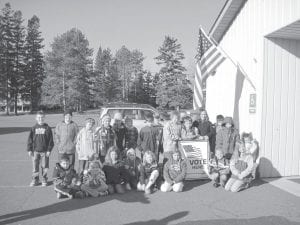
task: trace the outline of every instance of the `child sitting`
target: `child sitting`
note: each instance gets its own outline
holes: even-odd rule
[[[126,173],[125,169],[124,164],[120,159],[119,161],[119,153],[118,148],[114,146],[114,147],[109,148],[109,149],[105,158],[105,162],[103,166],[103,170],[107,179],[106,183],[108,184],[108,190],[109,194],[112,194],[116,192],[120,194],[126,193],[125,192],[124,188],[122,185],[124,182],[124,178],[126,178]]]
[[[133,122],[131,118],[127,117],[125,117],[125,124],[126,128],[125,133],[125,148],[128,149],[133,148],[134,150],[137,146],[138,135],[138,131],[136,127],[133,126]]]
[[[130,186],[129,186],[130,188],[127,187],[127,189],[134,188],[132,189],[136,189],[137,187],[138,179],[140,172],[141,165],[141,161],[140,158],[136,157],[136,154],[134,149],[130,148],[131,149],[127,150],[126,156],[127,156],[124,163],[125,163],[125,169],[127,170],[128,174],[128,178]]]
[[[156,161],[156,157],[154,153],[152,151],[148,150],[149,151],[146,151],[143,157],[143,162],[141,166],[140,177],[139,182],[137,185],[137,189],[140,191],[145,191],[145,194],[151,194],[152,191],[151,190],[152,187],[155,183],[159,175],[158,165]]]
[[[219,149],[220,150],[216,150],[216,152],[214,158],[211,159],[209,165],[209,178],[214,182],[213,185],[215,187],[219,187],[220,185],[224,187],[228,179],[229,173],[230,175],[230,170],[228,161],[224,158],[224,156],[223,152]]]
[[[57,194],[57,198],[59,199],[65,196],[69,198],[78,197],[82,198],[83,194],[80,190],[80,182],[77,178],[76,172],[70,164],[69,158],[68,157],[63,155],[61,158],[60,162],[56,164],[56,165],[53,172],[54,188]]]
[[[81,186],[81,190],[88,196],[96,197],[103,196],[108,194],[108,187],[105,182],[106,180],[105,175],[101,168],[101,164],[97,161],[92,161],[89,163],[89,167],[86,175],[84,175],[83,181],[83,185]]]
[[[193,140],[199,138],[199,132],[197,127],[192,127],[192,118],[188,116],[186,116],[182,118],[183,122],[183,125],[181,131],[181,139],[184,140]]]
[[[184,180],[187,172],[187,166],[186,161],[181,158],[181,156],[180,151],[175,150],[172,154],[172,155],[165,165],[164,167],[163,174],[165,181],[162,185],[161,187],[161,191],[164,192],[168,192],[172,190],[175,192],[181,192],[183,188],[184,184]]]
[[[249,179],[251,175],[251,172],[253,168],[253,158],[251,154],[247,152],[246,153],[246,149],[244,145],[241,141],[238,141],[237,144],[238,153],[233,156],[230,162],[230,169],[232,173],[231,178],[230,178],[225,186],[225,190],[235,192],[237,192],[246,187],[249,182]]]

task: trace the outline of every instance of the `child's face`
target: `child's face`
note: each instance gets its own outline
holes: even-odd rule
[[[70,162],[66,160],[64,160],[60,162],[60,166],[64,169],[68,169],[70,165]]]
[[[44,123],[45,117],[44,115],[36,115],[36,120],[39,125],[42,125]]]
[[[179,153],[177,152],[173,154],[173,156],[172,154],[173,160],[178,161],[180,157]]]
[[[147,163],[151,164],[153,161],[153,159],[151,155],[149,154],[147,154],[145,158],[146,162]]]
[[[86,128],[87,130],[91,130],[93,126],[93,123],[91,121],[87,121],[89,122],[86,122]]]
[[[130,160],[134,160],[135,159],[135,155],[131,153],[127,153],[129,154],[127,155]]]
[[[70,114],[66,114],[64,117],[64,120],[66,124],[69,124],[71,122],[72,116]]]
[[[108,127],[109,127],[111,120],[109,119],[105,119],[103,122],[103,126],[107,128]]]
[[[185,128],[190,129],[192,126],[192,122],[189,120],[185,120],[184,123]]]
[[[227,128],[231,128],[232,126],[232,124],[230,123],[226,123],[225,126]]]
[[[244,143],[246,144],[250,144],[251,143],[251,139],[248,137],[244,137]]]
[[[241,153],[245,153],[246,151],[246,150],[245,146],[241,143],[239,147],[239,152]]]
[[[216,151],[216,158],[219,160],[223,158],[223,152],[221,151]]]
[[[133,124],[132,120],[126,120],[125,122],[125,126],[129,128],[130,128],[134,125]]]
[[[117,154],[115,151],[112,151],[110,155],[112,160],[117,160],[118,155]]]
[[[222,118],[221,120],[219,120],[221,119],[217,120],[217,124],[218,126],[222,126],[223,122]]]
[[[202,111],[200,115],[201,120],[206,120],[207,116],[207,115],[206,111]]]

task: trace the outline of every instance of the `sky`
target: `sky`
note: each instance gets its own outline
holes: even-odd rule
[[[6,2],[10,3],[13,10],[21,10],[24,18],[24,25],[27,26],[27,22],[34,14],[40,18],[41,31],[45,46],[44,51],[51,50],[51,44],[54,38],[75,27],[81,30],[85,35],[89,42],[90,48],[94,49],[94,57],[100,46],[103,48],[110,48],[114,53],[124,45],[131,50],[137,49],[141,51],[146,58],[144,61],[144,68],[156,73],[159,69],[155,62],[154,57],[158,56],[158,48],[161,46],[166,35],[176,38],[181,45],[185,58],[183,65],[191,72],[194,68],[194,57],[196,54],[198,39],[198,33],[200,25],[207,33],[227,0],[0,0],[0,7],[3,8]]]

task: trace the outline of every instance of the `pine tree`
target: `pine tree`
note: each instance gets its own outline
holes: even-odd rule
[[[46,78],[43,83],[42,90],[42,100],[43,104],[52,107],[59,106],[62,108],[71,107],[80,111],[91,104],[92,97],[90,92],[92,81],[92,58],[91,60],[92,51],[89,47],[89,43],[82,32],[75,28],[70,30],[54,39],[52,46],[52,50],[46,54]]]
[[[1,48],[0,55],[0,63],[1,85],[0,96],[2,100],[5,100],[6,108],[6,114],[9,114],[10,109],[11,105],[11,82],[12,76],[14,72],[14,55],[13,32],[13,11],[9,3],[6,3],[4,8],[2,10],[1,21],[0,26],[1,37],[0,50]]]
[[[17,116],[17,111],[18,107],[17,103],[20,98],[20,92],[22,89],[24,85],[24,69],[25,49],[24,45],[25,41],[25,29],[23,25],[22,24],[23,22],[22,15],[21,11],[16,11],[13,15],[13,28],[12,32],[13,36],[13,40],[14,52],[13,50],[14,64],[13,72],[11,79],[11,90],[10,95],[12,98],[14,102],[14,111]]]
[[[24,100],[30,101],[31,106],[31,110],[37,110],[39,106],[41,97],[41,88],[44,77],[45,79],[44,68],[44,60],[41,51],[44,46],[42,45],[43,39],[39,30],[40,26],[40,21],[37,16],[33,16],[28,22],[26,39],[25,44],[26,55],[25,60],[25,78],[24,87],[22,91],[22,96]]]
[[[160,108],[170,108],[187,107],[191,104],[192,100],[192,92],[189,87],[187,77],[185,73],[186,69],[182,66],[182,60],[184,59],[184,55],[181,49],[181,44],[178,43],[176,39],[166,35],[163,44],[158,51],[160,55],[155,58],[157,60],[157,64],[162,66],[159,72],[157,77],[156,94],[156,102]]]

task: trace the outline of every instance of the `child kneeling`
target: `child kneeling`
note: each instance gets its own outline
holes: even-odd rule
[[[230,173],[229,164],[228,160],[226,159],[225,158],[223,153],[221,149],[217,149],[215,153],[215,155],[213,159],[212,158],[209,164],[209,178],[214,182],[213,185],[215,187],[219,187],[220,185],[223,187],[225,187],[225,185],[228,179]]]
[[[243,189],[247,188],[247,187],[249,183],[249,179],[251,179],[251,173],[253,169],[253,157],[251,153],[247,152],[245,147],[243,143],[242,142],[238,142],[238,153],[233,156],[230,162],[230,169],[232,173],[231,177],[228,181],[225,187],[225,190],[233,192],[237,192]]]
[[[143,161],[141,166],[139,182],[137,185],[137,189],[140,191],[144,191],[146,195],[147,194],[151,194],[152,190],[151,189],[155,183],[159,175],[158,165],[156,161],[156,157],[154,153],[153,152],[148,150],[149,151],[146,151],[143,157]]]
[[[183,188],[184,184],[184,180],[186,176],[187,170],[187,166],[186,161],[181,158],[181,155],[179,151],[174,151],[171,155],[170,159],[167,162],[164,167],[163,174],[165,181],[162,185],[161,187],[161,191],[164,192],[168,192],[173,190],[175,192],[181,192]]]
[[[108,194],[108,187],[106,183],[105,182],[106,180],[104,172],[102,171],[100,163],[97,161],[93,161],[89,163],[89,167],[87,172],[88,173],[84,175],[83,179],[83,183],[81,187],[81,189],[85,194],[87,196],[97,197],[104,196]]]
[[[66,156],[62,156],[62,157],[59,163],[57,163],[55,167],[53,172],[54,186],[54,190],[55,190],[57,194],[57,198],[59,199],[63,197],[73,198],[76,197],[80,198],[84,197],[84,196],[80,188],[81,183],[80,182],[75,170],[73,168],[70,164],[69,158]]]

